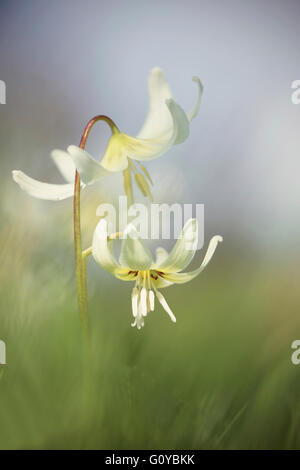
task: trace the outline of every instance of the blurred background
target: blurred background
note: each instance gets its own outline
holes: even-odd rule
[[[0,337],[7,344],[7,365],[0,367],[0,448],[55,448],[158,449],[299,448],[300,368],[291,363],[291,343],[300,336],[299,302],[300,240],[299,130],[300,107],[291,103],[291,82],[300,78],[299,20],[300,5],[297,0],[156,1],[46,0],[0,1],[0,79],[7,83],[7,104],[0,106],[0,196],[1,256]],[[146,166],[155,182],[153,193],[156,202],[204,203],[205,207],[205,247],[213,234],[221,234],[224,238],[207,270],[190,284],[168,288],[164,293],[178,320],[174,326],[158,305],[141,332],[131,328],[130,287],[100,269],[91,258],[88,262],[89,301],[92,342],[89,375],[86,379],[76,301],[72,231],[72,200],[54,203],[31,199],[12,182],[11,171],[17,168],[42,181],[63,182],[49,156],[51,149],[77,145],[86,122],[97,113],[111,116],[123,132],[135,135],[143,123],[148,107],[147,82],[149,72],[156,64],[162,68],[178,103],[188,111],[195,102],[196,90],[191,78],[198,74],[205,87],[199,116],[192,122],[189,140]],[[121,177],[116,175],[82,195],[84,246],[88,246],[97,220],[95,213],[98,203],[113,201],[122,190]],[[109,129],[99,124],[93,130],[86,149],[100,160],[109,136]],[[200,265],[202,252],[198,252],[192,266]]]

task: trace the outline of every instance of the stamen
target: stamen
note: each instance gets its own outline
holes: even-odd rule
[[[164,273],[160,271],[156,271],[156,272],[160,277],[164,277]]]
[[[151,275],[150,270],[148,270],[148,290],[149,288],[148,295],[148,301],[149,307],[148,307],[150,311],[154,311],[155,298],[154,293],[152,290]]]
[[[132,159],[130,158],[128,158],[128,163],[134,173],[138,173],[138,171]]]
[[[147,290],[143,287],[141,291],[140,298],[140,309],[142,316],[147,316]]]
[[[135,320],[133,323],[131,323],[132,328],[133,327],[137,326],[138,330],[139,330],[144,326],[144,322],[141,318],[141,321],[140,321],[136,319]]]
[[[133,274],[135,278],[138,274],[138,271],[134,271],[130,270],[129,272],[128,270],[128,274]]]
[[[154,311],[155,299],[154,293],[151,289],[149,292],[149,296],[150,310],[153,311]]]
[[[133,203],[133,192],[131,178],[131,169],[129,165],[123,172],[123,184],[125,193],[127,197],[127,202],[129,208]]]
[[[135,285],[138,289],[140,286],[141,276],[141,272],[139,271],[137,271],[137,274],[136,285]]]
[[[135,286],[132,291],[132,312],[134,317],[136,318],[138,313],[138,302],[139,292],[137,288]]]
[[[135,322],[136,322],[136,325],[139,330],[144,326],[144,321],[142,317],[138,316]]]
[[[151,270],[148,270],[146,271],[147,281],[147,312],[150,312],[151,309],[150,304],[149,292],[151,289],[150,271]]]
[[[142,164],[140,163],[142,162],[138,162],[140,166],[140,167],[144,173],[145,175],[148,179],[153,186],[153,182],[149,173],[145,166]]]

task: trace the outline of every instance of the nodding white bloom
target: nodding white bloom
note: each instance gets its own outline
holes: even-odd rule
[[[152,183],[150,175],[141,162],[152,160],[167,152],[172,146],[183,142],[188,138],[190,121],[198,114],[203,87],[198,77],[193,78],[198,87],[198,97],[194,107],[188,114],[174,100],[169,86],[160,68],[156,67],[151,70],[148,84],[149,102],[149,110],[145,122],[137,136],[133,137],[121,132],[115,128],[100,163],[78,154],[78,160],[75,162],[83,182],[87,184],[98,179],[98,169],[104,168],[112,172],[123,171],[125,193],[132,203],[132,194],[131,175],[133,172],[135,180],[143,195],[152,198],[149,186],[146,178]],[[134,166],[133,159],[139,162],[141,171]]]
[[[181,271],[187,267],[195,255],[198,236],[198,228],[196,219],[189,219],[185,225],[178,240],[169,254],[165,249],[159,247],[156,251],[156,261],[153,260],[152,255],[139,236],[137,231],[133,224],[129,224],[124,233],[126,237],[122,241],[119,263],[115,258],[112,249],[113,241],[109,239],[106,220],[102,219],[98,224],[94,233],[92,251],[94,259],[106,270],[119,279],[125,281],[133,281],[135,284],[132,290],[132,311],[134,319],[132,325],[139,329],[144,326],[144,319],[150,311],[154,311],[155,296],[174,323],[176,319],[166,300],[159,290],[174,284],[186,283],[194,278],[203,271],[211,259],[219,242],[223,240],[221,236],[215,236],[211,239],[204,259],[200,267],[190,272],[182,273]]]
[[[198,114],[203,87],[198,77],[193,78],[198,87],[198,97],[194,108],[187,114],[174,100],[168,84],[161,70],[157,67],[151,70],[149,81],[149,110],[145,122],[137,136],[133,137],[123,133],[116,126],[112,126],[112,135],[108,143],[104,154],[100,162],[93,158],[89,153],[74,145],[68,147],[67,152],[59,150],[54,150],[51,155],[58,168],[66,180],[68,184],[58,185],[49,184],[35,180],[20,171],[13,171],[13,178],[18,185],[32,196],[42,199],[51,200],[61,200],[72,196],[74,192],[74,181],[75,167],[78,171],[82,182],[82,187],[92,184],[100,180],[111,172],[123,171],[124,186],[130,205],[133,201],[131,177],[133,172],[136,183],[143,195],[152,199],[151,193],[147,179],[152,183],[151,177],[141,162],[154,159],[165,153],[174,145],[184,142],[189,134],[189,123]],[[134,165],[133,160],[139,161],[139,169]]]

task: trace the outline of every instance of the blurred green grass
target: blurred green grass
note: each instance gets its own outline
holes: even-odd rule
[[[298,277],[297,268],[292,262],[262,261],[254,252],[241,256],[242,250],[225,241],[218,249],[212,262],[204,273],[191,283],[166,289],[164,293],[177,317],[177,325],[171,323],[166,313],[157,305],[142,331],[131,328],[130,285],[112,278],[89,259],[88,264],[90,321],[92,330],[92,348],[89,360],[89,378],[85,373],[75,291],[70,203],[52,205],[20,197],[14,211],[3,211],[0,238],[2,247],[1,254],[0,336],[7,344],[7,365],[2,367],[0,381],[0,449],[7,449],[92,449],[210,449],[299,448],[299,415],[300,369],[291,364],[291,342],[297,338],[300,326]],[[201,260],[201,252],[196,256],[195,265]]]

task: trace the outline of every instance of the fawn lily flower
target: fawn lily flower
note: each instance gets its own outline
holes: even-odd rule
[[[74,145],[70,145],[66,152],[61,150],[55,150],[50,154],[68,184],[56,185],[38,181],[17,170],[13,170],[13,179],[21,188],[34,197],[49,200],[61,200],[73,196],[74,192],[74,177],[76,167],[79,172],[83,188],[100,180],[111,172],[123,171],[124,188],[130,205],[133,201],[131,178],[133,172],[135,180],[143,195],[152,199],[151,193],[147,179],[152,183],[151,177],[146,169],[140,162],[151,160],[160,156],[174,145],[182,143],[189,136],[189,123],[198,114],[203,87],[198,77],[193,78],[198,87],[198,96],[197,101],[192,111],[186,114],[180,106],[174,101],[168,84],[159,68],[155,68],[150,72],[149,85],[149,111],[145,122],[137,136],[133,137],[120,132],[116,125],[111,126],[112,134],[102,159],[100,163],[84,150]],[[140,164],[141,173],[135,166],[132,160],[137,160]]]
[[[191,120],[198,114],[203,87],[198,77],[193,78],[198,87],[198,97],[194,107],[188,114],[174,100],[169,86],[161,70],[156,66],[150,73],[148,86],[149,98],[149,110],[144,124],[136,137],[122,133],[115,125],[112,130],[112,134],[100,163],[89,156],[75,151],[76,147],[72,146],[67,149],[73,155],[73,159],[84,185],[93,183],[102,177],[101,169],[113,172],[123,171],[124,187],[129,203],[133,203],[131,177],[133,172],[135,180],[143,195],[153,199],[147,179],[152,183],[151,178],[147,170],[141,162],[152,160],[167,152],[172,146],[182,143],[187,139]],[[134,164],[134,160],[139,162],[141,173]]]
[[[94,233],[92,248],[94,259],[106,270],[119,279],[125,281],[133,281],[135,284],[132,291],[132,311],[134,319],[133,325],[139,329],[144,326],[144,319],[150,311],[153,311],[156,297],[173,322],[176,322],[176,318],[159,289],[167,287],[173,284],[178,284],[190,281],[203,271],[211,259],[218,244],[222,240],[222,236],[215,236],[211,239],[204,259],[200,267],[190,272],[182,273],[181,271],[189,265],[196,251],[198,226],[196,219],[189,219],[185,225],[178,240],[169,254],[162,248],[156,249],[156,260],[154,261],[150,252],[140,238],[133,224],[129,224],[123,234],[127,237],[122,240],[119,262],[115,259],[112,249],[112,242],[108,237],[106,220],[102,219],[98,224]]]
[[[84,184],[91,184],[102,177],[101,168],[113,172],[123,171],[124,186],[130,205],[132,202],[132,191],[131,176],[133,172],[135,180],[143,195],[152,198],[147,179],[152,183],[150,175],[141,162],[152,160],[167,152],[172,146],[184,142],[189,134],[189,126],[192,119],[198,114],[203,87],[198,77],[193,78],[198,87],[198,97],[193,110],[187,113],[174,101],[168,84],[161,70],[157,67],[151,70],[148,84],[149,100],[149,110],[144,124],[136,137],[120,132],[116,125],[112,130],[112,134],[100,163],[91,157],[81,153],[76,154],[74,146],[68,148],[74,152],[74,161]],[[134,164],[134,160],[139,162],[141,173]]]

